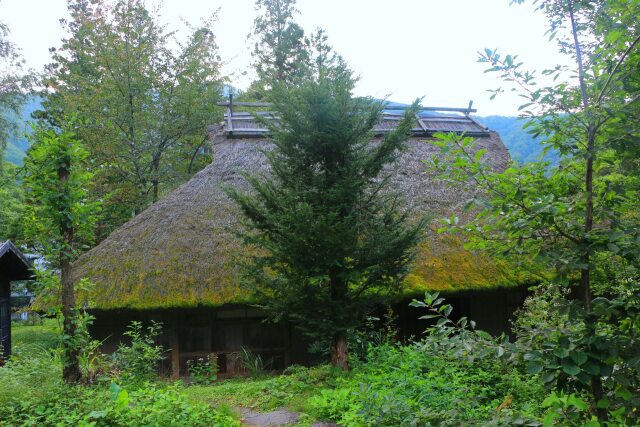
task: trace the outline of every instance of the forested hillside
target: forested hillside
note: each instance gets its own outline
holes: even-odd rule
[[[9,137],[5,153],[5,159],[10,162],[20,166],[22,165],[24,156],[29,145],[29,141],[24,137],[24,133],[29,129],[28,123],[31,119],[31,113],[41,107],[41,99],[38,97],[34,97],[23,106],[21,116],[12,118],[17,125],[17,132]]]
[[[481,123],[498,132],[510,152],[513,159],[521,163],[532,162],[539,160],[543,148],[540,143],[522,128],[525,122],[517,117],[509,116],[491,115],[493,116],[477,117]],[[5,154],[5,159],[17,165],[22,165],[22,161],[29,143],[22,133],[28,130],[28,121],[31,120],[31,113],[41,107],[41,101],[38,96],[27,103],[24,107],[21,116],[17,118],[19,131],[17,135],[13,135],[9,140]],[[557,156],[553,153],[549,153],[545,158],[553,163]]]
[[[498,132],[509,151],[513,159],[521,163],[534,162],[539,160],[544,147],[540,143],[540,139],[534,139],[522,126],[527,122],[519,117],[493,115],[492,116],[478,117],[478,120],[489,128]],[[553,164],[557,162],[557,154],[553,152],[548,152],[543,160],[549,161]]]

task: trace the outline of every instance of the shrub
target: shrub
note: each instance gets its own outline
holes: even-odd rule
[[[112,427],[143,426],[167,427],[172,426],[218,426],[222,427],[239,426],[239,422],[230,416],[212,409],[207,405],[191,402],[181,395],[178,385],[164,388],[156,384],[147,383],[142,387],[130,392],[113,384],[110,390],[101,386],[88,387],[63,385],[58,390],[58,395],[44,400],[32,400],[0,405],[0,411],[3,415],[0,425],[47,426],[108,426]]]
[[[188,401],[180,392],[180,388],[176,385],[165,388],[161,388],[154,384],[148,383],[143,387],[129,393],[114,384],[112,388],[112,402],[106,409],[99,411],[94,411],[87,416],[91,421],[100,421],[97,425],[141,426],[145,425],[154,426],[219,426],[223,427],[241,425],[238,421],[227,415],[211,409],[209,406]]]
[[[338,379],[337,389],[324,391],[309,401],[310,409],[316,417],[330,419],[344,425],[355,426],[383,425],[406,426],[438,424],[451,425],[492,420],[501,404],[508,402],[503,408],[509,412],[515,409],[528,412],[535,409],[527,403],[540,401],[543,395],[542,387],[535,377],[525,375],[496,361],[470,362],[449,359],[422,351],[420,344],[406,346],[383,345],[371,348],[368,363],[360,365],[351,375]]]
[[[187,361],[187,369],[192,381],[196,384],[209,384],[217,379],[218,367],[218,359],[217,354],[213,353],[204,358],[191,359]]]
[[[149,380],[155,377],[157,370],[158,362],[162,360],[164,351],[162,347],[155,344],[155,339],[161,332],[162,324],[154,321],[145,329],[141,322],[133,321],[124,335],[131,338],[131,343],[128,345],[121,344],[113,355],[113,359],[114,365],[119,372],[121,380],[126,383],[132,383]]]

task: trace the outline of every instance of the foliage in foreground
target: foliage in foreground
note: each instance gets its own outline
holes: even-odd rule
[[[331,388],[335,387],[337,378],[350,375],[328,365],[309,368],[293,365],[288,368],[282,375],[268,377],[264,376],[256,378],[236,378],[217,382],[212,385],[193,385],[185,388],[184,393],[191,399],[197,402],[207,403],[215,407],[222,406],[241,407],[263,412],[270,411],[283,407],[303,413],[308,412],[307,402],[312,396],[316,395],[319,389]]]
[[[130,381],[125,388],[118,385],[118,377],[112,381],[105,379],[92,386],[71,385],[63,383],[61,376],[62,367],[59,346],[59,327],[47,321],[43,326],[18,326],[14,328],[15,353],[11,360],[0,370],[0,426],[145,426],[237,426],[240,422],[223,412],[215,410],[206,404],[195,402],[183,393],[183,389],[179,384],[169,385],[160,382],[142,381],[137,383]]]
[[[543,395],[543,389],[535,377],[521,374],[515,369],[505,367],[498,362],[489,360],[475,363],[451,360],[422,351],[418,346],[387,346],[372,348],[367,363],[356,368],[351,376],[339,379],[336,388],[322,390],[320,395],[311,399],[309,405],[317,416],[334,420],[342,425],[357,426],[382,425],[406,426],[435,424],[444,425],[453,425],[457,423],[480,423],[490,421],[498,414],[497,408],[502,407],[505,412],[518,411],[535,414],[537,404]]]

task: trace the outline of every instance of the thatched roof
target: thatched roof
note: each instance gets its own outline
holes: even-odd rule
[[[214,161],[186,183],[113,232],[107,239],[81,257],[74,265],[75,279],[85,277],[94,283],[93,289],[79,296],[80,302],[95,308],[141,308],[178,307],[248,302],[249,295],[239,287],[237,279],[237,262],[244,252],[236,236],[239,211],[222,188],[228,185],[247,190],[248,185],[240,173],[263,174],[269,171],[262,151],[272,146],[265,135],[228,135],[228,125],[211,128]],[[407,279],[406,293],[416,294],[429,290],[451,291],[514,285],[514,279],[509,270],[480,254],[466,251],[455,236],[437,236],[434,232],[423,242],[413,270]],[[406,150],[391,169],[395,172],[390,186],[401,191],[409,205],[439,217],[460,211],[473,192],[473,188],[453,188],[425,172],[424,160],[436,154],[437,148],[425,142],[425,135],[422,130],[409,139]],[[482,128],[485,136],[479,137],[480,145],[487,149],[487,160],[496,170],[506,167],[510,156],[497,134]]]

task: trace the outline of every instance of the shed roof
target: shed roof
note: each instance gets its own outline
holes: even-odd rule
[[[78,259],[73,266],[75,279],[85,277],[94,283],[94,288],[79,295],[78,301],[96,308],[134,308],[138,309],[172,307],[209,306],[250,301],[250,295],[241,288],[238,282],[238,262],[246,253],[237,237],[239,210],[223,189],[226,185],[250,191],[242,172],[253,174],[269,174],[265,153],[273,146],[266,135],[229,135],[229,129],[223,124],[210,128],[214,161],[184,184],[119,228],[97,246]],[[414,266],[406,281],[405,295],[417,295],[427,290],[453,291],[516,285],[519,281],[512,270],[483,254],[463,249],[463,243],[456,236],[431,234],[422,244]],[[407,148],[388,170],[393,173],[389,185],[402,193],[408,206],[440,217],[463,212],[463,207],[476,190],[471,185],[454,188],[431,173],[425,173],[424,160],[437,155],[438,148],[424,142],[426,137],[421,134],[412,136],[407,142]],[[508,152],[495,132],[488,132],[479,138],[479,146],[487,150],[486,159],[494,169],[505,168],[510,160]]]
[[[13,243],[9,240],[8,240],[0,244],[0,274],[11,281],[18,280],[29,280],[33,278],[32,267],[31,263]]]

